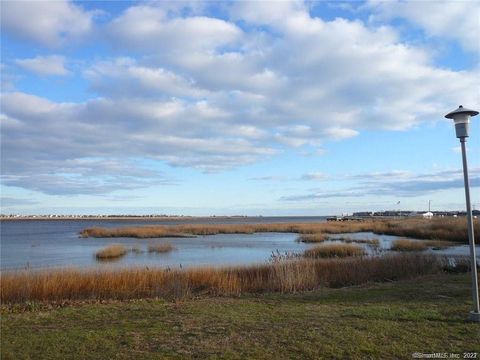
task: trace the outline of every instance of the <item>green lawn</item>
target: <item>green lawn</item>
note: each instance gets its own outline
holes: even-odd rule
[[[252,295],[240,297],[203,298],[174,303],[157,300],[145,300],[104,304],[86,304],[53,309],[14,313],[3,309],[1,329],[1,359],[152,359],[167,358],[298,359],[329,358],[351,359],[382,358],[411,358],[412,352],[456,352],[477,351],[480,358],[480,325],[465,322],[470,306],[470,277],[464,274],[432,276],[406,281],[340,289],[331,289],[291,295],[272,294]]]

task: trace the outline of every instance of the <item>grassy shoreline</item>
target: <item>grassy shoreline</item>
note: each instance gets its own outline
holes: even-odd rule
[[[402,254],[393,256],[377,257],[353,257],[342,259],[298,259],[277,261],[270,264],[220,268],[203,267],[180,270],[139,268],[132,268],[112,270],[86,270],[72,269],[45,271],[22,271],[1,273],[0,298],[2,304],[10,304],[40,301],[51,302],[79,300],[135,299],[153,297],[159,297],[167,299],[183,299],[201,294],[218,295],[234,295],[238,296],[243,294],[269,292],[292,293],[326,287],[339,287],[374,282],[391,281],[429,274],[442,273],[445,264],[441,258],[432,255],[410,254]]]
[[[173,302],[157,299],[150,299],[81,304],[70,306],[31,309],[20,313],[4,312],[2,316],[1,339],[2,359],[156,359],[160,358],[179,359],[219,358],[228,359],[290,359],[294,358],[311,359],[390,359],[411,358],[413,352],[445,352],[449,353],[480,352],[478,325],[464,321],[470,309],[470,278],[468,274],[437,274],[394,282],[370,284],[338,289],[323,289],[293,294],[270,293],[239,296],[205,297]]]

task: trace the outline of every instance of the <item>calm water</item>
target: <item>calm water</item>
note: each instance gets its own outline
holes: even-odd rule
[[[389,252],[393,241],[405,237],[401,237],[389,235],[380,235],[369,232],[361,232],[357,233],[336,234],[330,236],[331,240],[326,242],[340,242],[335,240],[335,238],[340,238],[344,237],[354,239],[378,239],[380,242],[379,247],[376,249],[366,244],[355,244],[361,246],[365,249],[368,254],[373,255]],[[438,250],[428,249],[426,252],[449,257],[461,257],[469,255],[469,245],[457,245]],[[480,246],[476,245],[476,255],[477,261],[480,260]],[[424,241],[422,240],[417,240],[418,241]]]
[[[188,238],[137,239],[127,238],[79,238],[78,234],[82,229],[93,226],[114,227],[157,224],[168,225],[187,223],[258,223],[287,222],[324,222],[324,217],[264,217],[260,218],[174,219],[149,221],[141,220],[30,220],[0,222],[1,230],[1,269],[43,268],[66,267],[87,267],[156,266],[176,268],[203,265],[212,265],[216,266],[261,263],[267,262],[273,252],[302,252],[313,245],[296,242],[297,235],[286,233],[226,234]],[[131,252],[117,261],[97,262],[94,255],[99,249],[115,243],[120,243],[130,247],[135,246],[143,251],[139,254]],[[333,238],[346,237],[360,239],[370,239],[375,238],[380,240],[380,247],[375,249],[365,244],[358,244],[365,248],[369,254],[380,254],[387,253],[392,241],[399,237],[364,232],[363,233],[331,235]],[[467,245],[460,245],[441,250],[428,250],[433,253],[450,256],[467,256],[469,251]],[[164,254],[147,253],[148,244],[169,242],[175,246],[177,250]],[[477,257],[480,257],[480,247],[477,246]]]
[[[167,266],[174,267],[198,265],[223,265],[260,263],[268,260],[272,252],[277,250],[281,252],[290,251],[301,252],[310,245],[295,242],[296,234],[275,233],[218,235],[192,238],[135,239],[129,238],[79,238],[78,234],[82,229],[95,226],[110,227],[120,227],[138,225],[167,225],[201,223],[213,224],[218,223],[229,224],[250,223],[297,222],[325,222],[325,217],[261,217],[243,218],[234,218],[197,218],[154,220],[37,220],[7,221],[0,222],[1,230],[1,269],[40,268],[74,266],[97,266],[101,267],[122,266]],[[100,248],[115,243],[120,243],[130,246],[139,246],[144,252],[139,254],[131,253],[115,262],[97,262],[93,256]],[[157,242],[170,242],[178,249],[168,254],[150,254],[146,252],[148,245]]]

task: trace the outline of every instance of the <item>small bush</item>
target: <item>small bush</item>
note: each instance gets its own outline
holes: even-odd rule
[[[123,245],[118,244],[114,244],[106,247],[98,251],[97,251],[95,255],[98,260],[107,260],[116,259],[126,255],[127,251],[127,247],[126,249]]]

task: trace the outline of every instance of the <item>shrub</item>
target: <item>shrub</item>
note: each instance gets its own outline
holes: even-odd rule
[[[95,255],[98,260],[107,260],[116,259],[126,255],[127,251],[127,247],[126,249],[123,245],[118,244],[114,244],[106,247],[98,251],[97,251]]]

